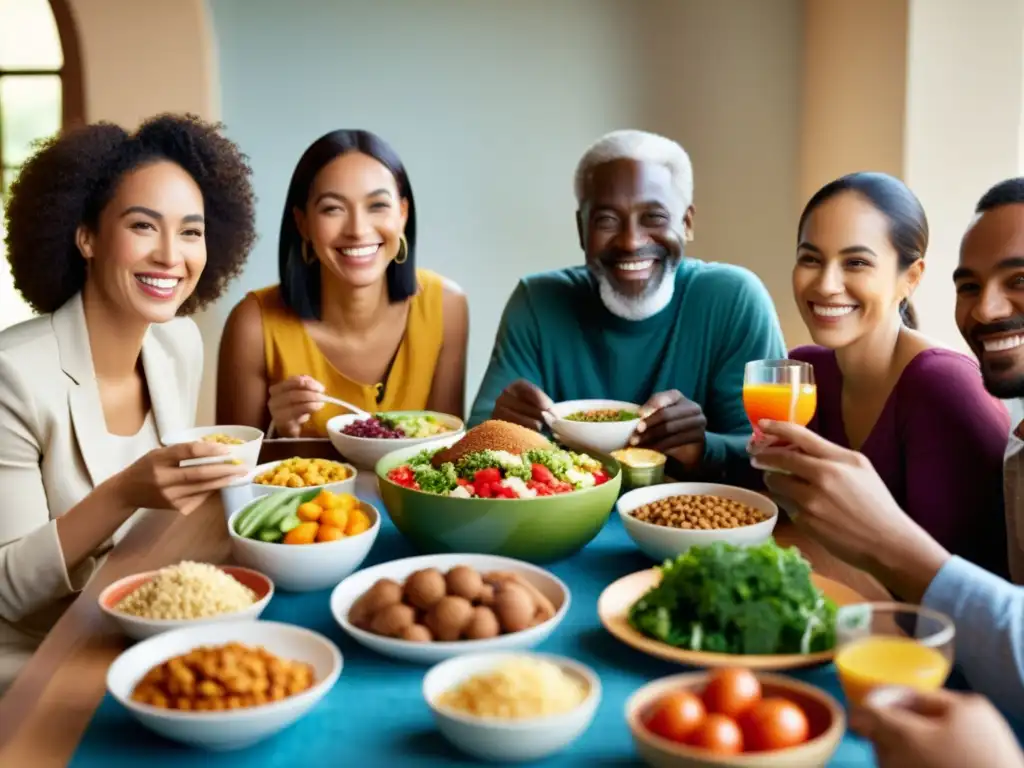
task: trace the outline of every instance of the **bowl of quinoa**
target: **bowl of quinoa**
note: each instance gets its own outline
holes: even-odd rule
[[[118,624],[127,636],[139,640],[180,627],[229,621],[257,620],[274,594],[274,586],[269,577],[257,571],[244,567],[184,561],[158,570],[139,573],[116,581],[103,590],[98,599],[100,609]]]

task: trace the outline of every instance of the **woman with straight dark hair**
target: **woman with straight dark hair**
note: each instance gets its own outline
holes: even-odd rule
[[[886,174],[862,172],[844,176],[823,187],[810,199],[799,220],[797,254],[792,281],[796,303],[815,344],[794,349],[789,357],[813,364],[817,386],[817,412],[809,427],[831,442],[865,454],[902,508],[948,550],[1003,576],[1007,573],[1007,546],[1001,489],[1002,463],[1009,430],[1009,416],[1003,404],[986,393],[976,360],[937,344],[918,331],[909,301],[923,274],[929,227],[920,201],[900,180]]]
[[[416,268],[417,224],[414,196],[402,160],[384,140],[365,130],[337,130],[322,136],[305,151],[295,169],[288,190],[278,244],[280,284],[249,293],[228,317],[220,349],[217,406],[218,423],[273,428],[284,437],[326,437],[326,421],[344,410],[325,402],[324,395],[342,399],[370,412],[427,409],[463,416],[469,305],[459,287],[432,272]]]

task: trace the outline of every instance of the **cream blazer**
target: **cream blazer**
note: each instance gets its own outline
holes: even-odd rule
[[[93,364],[80,293],[52,314],[35,318],[0,332],[0,691],[8,684],[93,573],[113,543],[109,541],[72,572],[66,568],[54,522],[109,477],[125,468],[116,464],[116,452],[105,449],[109,441]],[[203,362],[203,345],[197,326],[189,319],[181,318],[150,327],[144,339],[141,356],[158,435],[194,426]]]

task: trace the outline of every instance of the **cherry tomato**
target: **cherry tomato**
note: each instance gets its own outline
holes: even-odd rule
[[[809,733],[809,725],[805,714],[798,705],[786,699],[778,697],[769,697],[758,702],[745,713],[740,721],[745,746],[748,751],[764,751],[784,749],[800,744],[807,740]]]
[[[647,728],[654,733],[667,739],[684,743],[690,735],[703,721],[706,714],[704,706],[699,697],[687,691],[679,691],[665,696],[658,702],[654,711],[646,723]]]
[[[531,465],[531,476],[534,481],[544,484],[549,484],[555,481],[555,478],[550,469],[543,465],[535,463]]]
[[[744,712],[761,699],[761,686],[754,673],[744,669],[722,669],[713,673],[703,693],[703,701],[708,712],[721,714],[734,719],[739,718]]]
[[[710,713],[690,736],[686,743],[692,746],[704,749],[717,754],[737,754],[742,752],[744,747],[743,736],[740,728],[734,720],[722,714]]]
[[[502,478],[501,471],[497,468],[492,468],[494,467],[476,471],[473,476],[473,480],[474,484],[480,483],[497,484],[501,482]]]

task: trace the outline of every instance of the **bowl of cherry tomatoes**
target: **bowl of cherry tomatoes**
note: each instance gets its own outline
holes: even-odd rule
[[[847,726],[843,709],[831,695],[817,688],[785,676],[734,668],[703,672],[686,673],[655,680],[636,691],[627,702],[625,714],[637,751],[648,764],[660,768],[824,768],[838,747]]]

